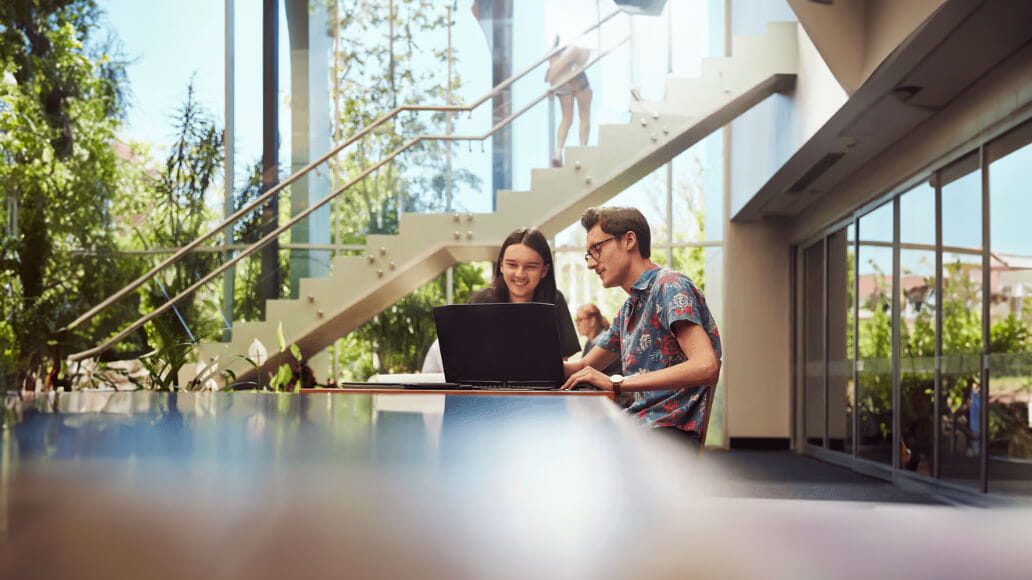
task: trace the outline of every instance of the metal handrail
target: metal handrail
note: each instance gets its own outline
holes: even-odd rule
[[[627,43],[630,37],[625,38],[591,59],[582,67],[573,71],[516,112],[503,119],[482,135],[422,135],[412,138],[338,189],[294,216],[288,221],[249,246],[234,257],[227,261],[169,300],[103,343],[93,348],[70,355],[68,360],[77,361],[101,353],[131,334],[148,322],[175,305],[178,301],[191,294],[240,261],[262,248],[283,233],[391,161],[402,153],[421,142],[434,140],[445,141],[483,141],[539,103],[554,93],[555,89],[570,81],[617,48]],[[186,247],[151,271],[152,275],[168,264],[174,263],[173,259],[195,248],[198,242]],[[206,235],[205,239],[211,238],[218,229]],[[305,168],[302,172],[321,163],[320,161]],[[102,312],[103,303],[93,309]],[[141,284],[147,281],[142,278],[136,281]],[[237,214],[248,211],[242,208]],[[225,227],[226,221],[218,227]],[[69,328],[81,321],[77,320]],[[106,302],[113,301],[110,297]]]
[[[617,48],[628,42],[628,37],[625,38],[587,62],[585,66],[572,72],[518,111],[500,121],[487,132],[482,135],[459,136],[453,135],[423,135],[411,139],[338,189],[296,215],[287,222],[252,244],[246,249],[205,276],[113,337],[93,348],[70,355],[69,360],[76,361],[101,353],[131,334],[148,322],[173,306],[180,300],[203,286],[241,260],[263,247],[284,232],[389,162],[408,149],[423,141],[438,140],[458,140],[481,141],[489,137],[547,97],[553,94],[555,89],[569,81]]]
[[[552,49],[536,61],[515,75],[510,77],[495,87],[481,98],[469,105],[402,105],[381,116],[348,139],[319,158],[293,174],[221,222],[207,233],[194,240],[138,278],[77,318],[61,330],[66,331],[73,329],[86,322],[135,290],[169,266],[175,264],[199,246],[259,207],[263,203],[343,150],[368,134],[381,125],[403,112],[412,111],[471,112],[532,71],[540,65],[566,48],[561,46]],[[603,18],[577,36],[574,40],[581,38],[615,17],[621,11],[617,10]]]

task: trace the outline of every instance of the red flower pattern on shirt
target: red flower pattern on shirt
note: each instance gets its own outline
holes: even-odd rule
[[[703,296],[687,276],[652,264],[632,287],[630,295],[616,316],[607,334],[600,338],[598,345],[605,349],[620,353],[625,375],[629,376],[669,367],[684,361],[685,357],[672,330],[674,322],[686,321],[704,328],[719,359],[722,354],[719,333]],[[652,426],[672,426],[688,431],[698,431],[703,421],[709,389],[704,386],[686,385],[679,389],[660,391],[647,391],[635,393],[635,400],[627,410]]]

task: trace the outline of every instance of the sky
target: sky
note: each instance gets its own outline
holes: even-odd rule
[[[174,2],[138,2],[130,0],[100,0],[108,24],[120,39],[123,52],[129,63],[127,70],[133,97],[123,137],[157,144],[170,142],[174,135],[173,115],[185,100],[189,83],[193,81],[198,100],[205,104],[221,125],[224,117],[222,105],[224,90],[224,16],[222,3],[211,0],[178,0]]]

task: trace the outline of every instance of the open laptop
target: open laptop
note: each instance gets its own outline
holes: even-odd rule
[[[560,347],[557,311],[554,305],[543,303],[492,303],[488,304],[466,304],[435,307],[433,311],[441,351],[445,380],[459,388],[533,390],[555,390],[565,381]]]

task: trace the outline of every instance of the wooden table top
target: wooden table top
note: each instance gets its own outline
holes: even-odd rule
[[[463,389],[403,388],[388,385],[378,386],[369,383],[369,386],[358,387],[352,386],[341,388],[321,388],[299,389],[300,394],[341,394],[354,393],[377,394],[439,394],[443,395],[508,396],[577,396],[614,398],[612,392],[593,389],[573,390],[528,390],[493,388],[489,389]]]
[[[550,577],[607,578],[698,577],[740,578],[927,577],[1023,577],[1027,571],[1024,545],[1030,519],[1027,511],[989,512],[934,506],[880,506],[714,497],[721,477],[700,469],[696,453],[646,433],[604,397],[403,393],[67,393],[7,402],[9,422],[0,445],[0,577],[207,578],[359,577],[504,578]]]

